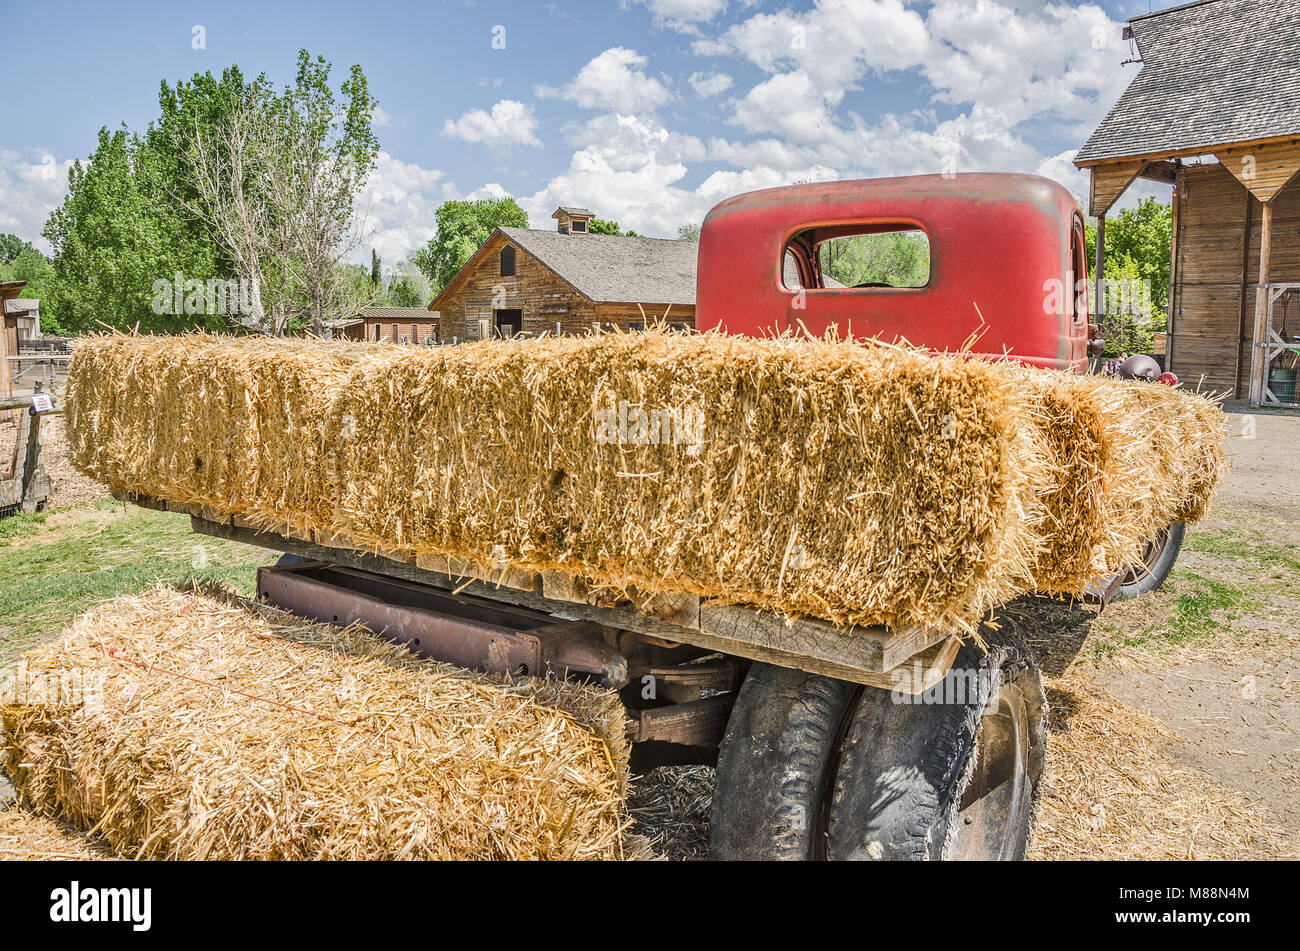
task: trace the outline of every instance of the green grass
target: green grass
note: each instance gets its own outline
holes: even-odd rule
[[[1228,628],[1237,608],[1248,606],[1252,599],[1245,589],[1186,571],[1183,576],[1194,583],[1194,589],[1179,596],[1176,603],[1176,613],[1163,637],[1173,643],[1179,643],[1213,634]]]
[[[1094,626],[1095,636],[1088,648],[1094,662],[1116,654],[1124,649],[1140,647],[1151,648],[1172,647],[1228,632],[1238,612],[1252,607],[1256,600],[1248,589],[1189,571],[1176,570],[1166,584],[1180,592],[1170,605],[1171,611],[1163,623],[1149,626],[1137,631],[1124,631],[1119,624],[1106,620],[1104,613]]]
[[[192,533],[188,517],[109,502],[97,503],[0,520],[0,661],[59,631],[66,623],[93,604],[121,594],[141,591],[162,582],[179,583],[191,578],[215,581],[237,592],[253,594],[256,565],[270,563],[273,556],[264,550]]]
[[[1243,559],[1255,562],[1263,569],[1285,569],[1300,572],[1300,546],[1292,543],[1252,543],[1245,540],[1242,533],[1220,530],[1190,532],[1184,543],[1185,550],[1207,554],[1228,559]],[[1275,573],[1273,577],[1281,577],[1280,573]]]

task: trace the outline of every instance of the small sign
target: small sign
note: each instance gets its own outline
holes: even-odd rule
[[[50,412],[53,408],[52,398],[48,395],[38,394],[32,396],[32,404],[34,411],[39,413]]]

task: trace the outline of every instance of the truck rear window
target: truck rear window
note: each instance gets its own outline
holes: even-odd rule
[[[810,270],[808,263],[815,258],[819,278],[808,282],[808,289],[861,288],[917,288],[926,286],[930,277],[931,251],[929,240],[924,230],[910,223],[867,224],[812,228],[796,233],[786,246],[783,263],[783,284],[788,289],[802,288]]]

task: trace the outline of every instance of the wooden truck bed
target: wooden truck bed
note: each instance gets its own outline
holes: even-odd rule
[[[411,557],[400,551],[367,552],[337,534],[305,538],[257,529],[238,518],[224,517],[208,509],[172,503],[141,495],[114,493],[119,500],[158,510],[188,514],[197,533],[410,581],[447,591],[584,621],[752,660],[803,670],[865,685],[917,693],[940,681],[950,669],[961,641],[945,632],[914,627],[895,632],[881,627],[857,627],[846,631],[814,618],[790,620],[749,607],[722,603],[687,594],[649,595],[636,601],[611,602],[590,595],[582,578],[556,571],[524,572],[511,569],[486,574],[471,562],[437,556]]]

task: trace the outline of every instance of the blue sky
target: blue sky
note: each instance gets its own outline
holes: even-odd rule
[[[513,194],[541,228],[557,203],[581,204],[646,234],[669,235],[731,193],[793,181],[938,171],[1019,170],[1051,175],[1081,194],[1087,184],[1068,161],[1137,70],[1120,32],[1125,17],[1148,11],[1148,1],[1082,3],[1027,0],[573,0],[528,3],[481,0],[372,0],[368,3],[238,2],[15,3],[1,0],[12,108],[0,144],[0,229],[37,241],[45,216],[62,198],[70,161],[88,156],[100,126],[142,128],[157,115],[158,84],[236,63],[248,74],[263,72],[279,84],[290,79],[299,47],[327,57],[340,80],[353,62],[362,65],[379,105],[380,162],[361,205],[373,245],[392,263],[430,237],[436,205],[446,198]]]

